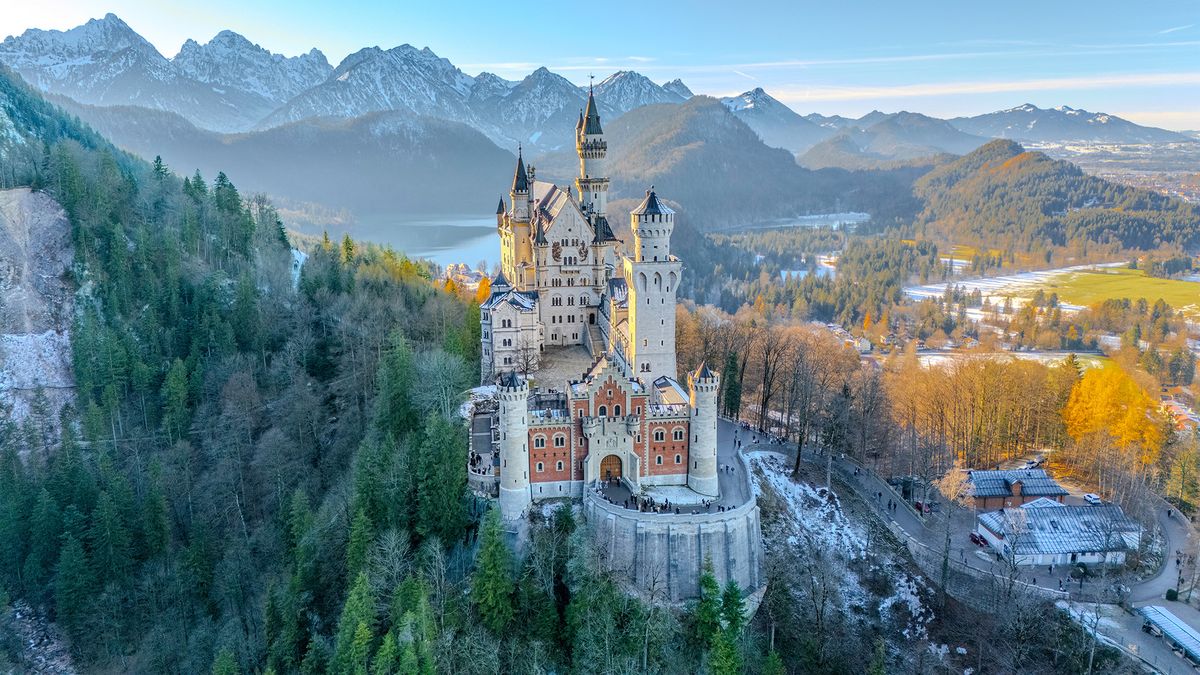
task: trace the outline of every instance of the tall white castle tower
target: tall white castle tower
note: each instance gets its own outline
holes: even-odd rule
[[[625,257],[624,272],[627,286],[631,343],[629,350],[629,364],[635,375],[650,384],[660,377],[676,378],[675,321],[676,296],[681,270],[681,262],[670,254],[669,242],[673,229],[674,211],[659,201],[652,187],[643,202],[631,213],[631,230],[634,238],[632,254]]]
[[[586,215],[606,216],[607,193],[609,186],[606,168],[606,156],[607,144],[604,138],[599,116],[598,108],[590,89],[586,109],[580,116],[576,129],[576,146],[580,164],[580,171],[576,181],[581,208]]]
[[[697,493],[712,496],[719,496],[719,490],[717,472],[717,398],[719,390],[719,376],[702,363],[696,371],[688,375],[690,394],[690,431],[692,436],[689,448],[688,486]]]
[[[513,371],[501,375],[498,388],[500,429],[500,477],[499,496],[501,515],[506,522],[520,520],[531,503],[531,496],[529,471],[528,408],[529,389],[527,383]]]

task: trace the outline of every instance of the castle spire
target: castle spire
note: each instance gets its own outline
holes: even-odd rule
[[[515,172],[512,189],[512,193],[523,192],[527,192],[529,188],[528,181],[528,177],[523,160],[522,149],[519,144],[518,151],[518,161]]]
[[[588,99],[584,115],[584,135],[598,135],[603,133],[598,112],[598,107],[595,101],[593,88],[590,85]]]

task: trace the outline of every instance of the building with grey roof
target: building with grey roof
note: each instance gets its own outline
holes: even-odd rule
[[[1140,525],[1126,516],[1119,506],[1112,504],[1078,506],[1062,504],[1049,498],[1040,498],[1015,508],[1005,508],[980,514],[977,518],[977,532],[1001,555],[1020,565],[1068,565],[1077,564],[1118,566],[1124,564],[1127,551],[1136,549],[1139,544],[1142,530]]]
[[[976,510],[988,510],[1020,506],[1043,497],[1058,502],[1063,502],[1068,492],[1042,469],[1020,469],[1018,470],[974,470],[969,472],[970,494],[974,500]]]

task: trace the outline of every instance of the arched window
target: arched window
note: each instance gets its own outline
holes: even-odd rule
[[[617,405],[614,405],[614,417],[620,417],[621,415],[621,407],[619,404],[615,404]]]
[[[662,465],[663,463],[663,459],[662,455],[657,455],[656,458],[656,465]]]
[[[607,417],[607,407],[604,405],[600,405],[598,409],[598,417]]]
[[[562,472],[563,468],[564,468],[564,464],[561,460],[556,462],[556,471]]]
[[[565,436],[561,434],[554,435],[554,447],[565,447]]]
[[[544,466],[542,462],[537,462],[536,465],[536,472],[540,473],[543,472]]]
[[[546,440],[545,436],[539,435],[535,436],[534,443],[534,448],[545,448]]]
[[[675,457],[675,464],[681,464],[681,458],[682,460],[681,454],[676,454]]]
[[[673,432],[673,440],[678,441],[683,441],[685,437],[684,436],[684,432],[681,428],[676,428]]]
[[[665,432],[660,429],[656,429],[653,436],[655,442],[661,442],[665,440]]]

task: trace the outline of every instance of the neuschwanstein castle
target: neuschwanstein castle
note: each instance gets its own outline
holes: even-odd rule
[[[507,205],[502,197],[496,215],[501,247],[501,271],[492,282],[490,296],[481,306],[482,380],[498,385],[494,409],[472,417],[472,485],[497,496],[504,521],[517,526],[536,501],[582,497],[586,517],[597,520],[597,534],[609,542],[613,565],[628,568],[631,582],[646,588],[651,577],[665,579],[673,599],[693,597],[704,560],[712,561],[721,580],[734,578],[746,589],[760,588],[761,546],[757,505],[749,486],[749,469],[729,439],[718,467],[718,375],[703,365],[686,376],[686,386],[677,379],[675,334],[676,295],[683,268],[669,249],[675,214],[651,189],[630,216],[632,245],[623,247],[609,226],[606,209],[609,186],[605,165],[607,147],[593,94],[575,127],[580,170],[573,189],[538,180],[519,154]],[[555,350],[592,355],[562,382],[548,381],[538,370]]]

